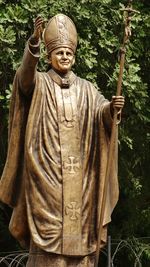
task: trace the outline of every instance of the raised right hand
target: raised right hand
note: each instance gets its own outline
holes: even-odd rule
[[[41,38],[43,30],[43,18],[42,20],[41,16],[39,16],[35,19],[34,26],[34,31],[32,37],[38,41],[39,41],[40,37]]]

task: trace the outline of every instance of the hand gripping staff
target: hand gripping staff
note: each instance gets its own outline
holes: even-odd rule
[[[101,209],[99,212],[99,220],[98,235],[96,253],[95,262],[94,267],[98,267],[99,256],[99,252],[101,243],[101,239],[103,223],[105,208],[106,201],[107,189],[112,162],[113,154],[113,152],[115,145],[116,136],[118,123],[121,121],[119,120],[118,122],[118,110],[114,108],[114,113],[112,126],[110,142],[109,147],[108,161],[107,163],[106,174],[104,184],[104,188],[102,198],[102,202]],[[121,95],[122,87],[123,72],[124,68],[125,60],[126,49],[126,45],[131,35],[131,29],[130,25],[131,19],[131,14],[134,12],[139,13],[139,12],[132,9],[132,0],[129,0],[127,7],[121,11],[124,11],[125,23],[125,25],[124,36],[122,45],[120,49],[120,64],[118,80],[117,85],[117,90],[116,95],[119,96]]]

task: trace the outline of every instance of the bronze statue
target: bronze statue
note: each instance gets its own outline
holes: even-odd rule
[[[91,83],[78,77],[70,70],[75,62],[75,54],[77,43],[77,34],[75,26],[70,18],[62,14],[58,14],[49,21],[44,31],[42,27],[43,21],[41,17],[36,18],[34,32],[27,43],[21,65],[17,71],[14,79],[12,97],[10,109],[8,153],[6,163],[0,184],[0,199],[14,208],[10,224],[10,230],[13,236],[19,241],[22,246],[31,247],[27,267],[62,266],[78,266],[93,267],[97,240],[98,214],[101,207],[101,194],[103,190],[106,169],[113,113],[114,107],[119,113],[124,104],[124,99],[121,95],[113,97],[110,103]],[[107,236],[107,226],[111,219],[111,214],[117,202],[118,196],[117,165],[117,150],[115,148],[108,187],[101,240],[102,247],[106,242]],[[48,72],[40,73],[36,69],[40,55],[40,45],[41,35],[45,43],[51,68]]]

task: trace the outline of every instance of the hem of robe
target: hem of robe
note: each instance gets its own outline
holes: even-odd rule
[[[64,255],[53,253],[49,253],[44,251],[39,248],[32,242],[31,241],[29,256],[26,267],[49,267],[47,266],[56,267],[94,267],[95,257],[95,253],[92,253],[88,255],[80,256],[72,256]]]

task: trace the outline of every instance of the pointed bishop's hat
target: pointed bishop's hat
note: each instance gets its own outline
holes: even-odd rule
[[[77,33],[76,28],[72,20],[67,16],[63,14],[58,14],[56,15],[50,19],[43,33],[43,37],[47,50],[48,54],[50,53],[55,49],[61,47],[67,47],[71,49],[75,53],[77,45]]]

